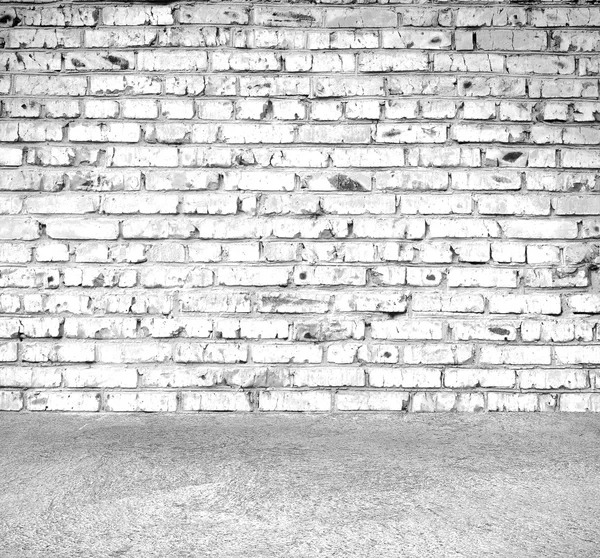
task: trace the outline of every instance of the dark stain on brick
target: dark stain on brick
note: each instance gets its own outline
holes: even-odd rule
[[[329,180],[333,187],[340,191],[366,191],[366,189],[363,185],[347,176],[342,174],[338,174],[330,178]]]
[[[237,20],[235,21],[239,21],[238,14],[238,13],[233,11],[227,10],[226,11],[225,9],[224,14],[228,16],[233,17]]]
[[[510,178],[509,178],[502,176],[496,175],[491,177],[494,182],[502,184],[511,182]]]
[[[295,21],[302,22],[312,23],[316,21],[314,17],[309,14],[296,13],[292,12],[273,12],[273,17],[280,19],[287,19]]]
[[[37,397],[31,399],[30,404],[30,405],[35,406],[43,406],[47,408],[48,399],[47,397],[39,396],[35,396]]]
[[[269,119],[273,117],[273,104],[271,100],[268,100],[263,107],[263,110],[260,115],[260,119],[262,120]]]
[[[581,270],[586,274],[586,269],[574,268],[565,268],[557,269],[553,270],[553,273],[557,278],[562,279],[570,277],[577,276]]]
[[[249,161],[249,160],[245,158],[243,154],[239,154],[235,156],[235,163],[240,166],[251,166],[255,163],[253,161]]]
[[[383,356],[386,358],[390,358],[391,357],[391,353],[389,351],[385,351],[387,352],[384,352]]]
[[[0,25],[6,26],[10,26],[14,27],[20,24],[22,20],[15,13],[14,15],[6,13],[1,16],[0,17]]]
[[[439,37],[433,37],[430,42],[434,44],[440,43],[441,42],[441,38]]]
[[[434,281],[436,279],[435,275],[431,274],[427,274],[426,277],[426,279],[430,281]]]
[[[502,158],[503,161],[509,162],[511,163],[516,161],[522,156],[522,152],[510,152],[505,154]]]
[[[81,61],[79,59],[73,58],[71,59],[71,63],[74,67],[78,68],[82,68],[85,67],[85,64]]]
[[[411,41],[406,44],[406,48],[412,48],[414,46],[414,42]]]
[[[393,318],[397,318],[401,316],[402,316],[403,312],[387,312],[388,317]]]
[[[491,332],[498,335],[504,336],[506,337],[510,335],[510,331],[507,329],[499,327],[490,327],[489,330]]]
[[[571,188],[572,191],[578,192],[582,190],[586,184],[587,183],[579,182],[573,182]]]
[[[301,280],[305,280],[307,278],[307,274],[305,272],[301,272],[299,275],[299,277]]]
[[[109,55],[104,58],[107,60],[112,64],[118,66],[119,66],[120,69],[125,70],[129,69],[129,61],[125,58],[113,55]]]
[[[467,89],[471,87],[472,86],[472,82],[468,81],[465,81],[463,85],[464,88]]]

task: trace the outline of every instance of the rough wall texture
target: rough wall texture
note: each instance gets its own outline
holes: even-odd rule
[[[403,3],[347,5],[301,3],[16,3],[0,5],[0,408],[10,410],[148,411],[549,410],[600,410],[599,276],[600,196],[599,7],[558,3]]]

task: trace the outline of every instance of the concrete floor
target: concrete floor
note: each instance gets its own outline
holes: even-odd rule
[[[359,557],[600,557],[600,415],[541,414],[331,415],[96,415],[4,413],[0,415],[0,554],[1,558],[180,557],[242,558]]]

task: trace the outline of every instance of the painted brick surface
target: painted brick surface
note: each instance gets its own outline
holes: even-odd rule
[[[203,411],[600,411],[600,103],[599,88],[600,8],[592,3],[426,2],[285,2],[60,3],[43,1],[0,3],[0,409],[16,411],[196,412]]]

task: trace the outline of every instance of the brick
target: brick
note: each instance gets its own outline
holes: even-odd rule
[[[415,293],[413,300],[413,309],[417,312],[442,312],[475,313],[482,313],[484,310],[485,300],[481,295],[463,294],[446,295],[423,293]]]
[[[560,365],[581,364],[595,364],[600,363],[600,346],[589,345],[585,346],[558,346],[554,348],[556,359],[556,363]]]
[[[33,240],[39,238],[40,234],[40,228],[38,222],[32,219],[26,219],[19,217],[3,217],[0,223],[0,240]]]
[[[514,7],[507,8],[502,6],[496,7],[473,8],[465,6],[461,6],[456,15],[456,25],[459,27],[483,27],[496,26],[501,27],[509,25],[523,25],[527,20],[527,13],[524,8]]]
[[[20,411],[23,407],[23,400],[22,393],[18,391],[0,390],[0,411]]]
[[[574,221],[557,220],[553,221],[534,220],[522,221],[503,221],[499,221],[499,225],[506,237],[520,239],[573,239],[577,237],[577,223]]]
[[[87,412],[95,412],[99,411],[100,405],[100,393],[88,391],[68,391],[64,390],[58,391],[27,391],[25,395],[26,406],[29,411],[64,411]]]
[[[253,347],[252,354],[254,362],[259,363],[317,363],[321,362],[322,356],[322,350],[319,346],[298,345],[294,346],[286,345],[271,345],[261,344]]]
[[[272,268],[274,267],[264,268],[248,268],[244,269],[229,267],[223,267],[218,269],[216,278],[217,284],[230,286],[243,285],[249,286],[254,285],[259,286],[280,285],[284,286],[288,284],[291,268],[286,267]]]
[[[49,237],[55,239],[117,239],[119,232],[119,227],[118,222],[110,220],[66,218],[59,220],[47,220],[46,227],[46,232]]]
[[[139,141],[140,137],[140,129],[139,125],[131,123],[114,123],[110,122],[105,124],[91,124],[85,123],[71,124],[68,129],[69,136],[69,140],[75,142],[120,142],[135,143]]]
[[[488,411],[505,411],[518,412],[553,411],[555,403],[554,400],[545,396],[532,393],[497,393],[493,392],[487,394],[487,405]]]
[[[448,31],[435,30],[419,31],[410,29],[390,30],[385,30],[381,31],[383,48],[399,48],[404,49],[408,48],[423,49],[432,49],[436,50],[449,48],[451,43],[451,35]]]
[[[13,342],[0,342],[0,362],[6,363],[7,362],[13,362],[17,361],[17,354],[18,350],[17,348],[17,344]]]
[[[394,291],[378,292],[362,292],[356,291],[351,294],[340,293],[335,296],[334,308],[336,311],[349,312],[355,311],[372,312],[407,312],[408,295],[403,292]]]
[[[365,377],[364,370],[360,368],[333,368],[320,367],[318,368],[297,368],[292,370],[295,387],[318,387],[341,386],[354,386],[361,387],[365,385]]]
[[[336,406],[339,411],[371,411],[375,410],[382,411],[398,411],[407,410],[409,397],[408,393],[402,392],[380,391],[347,391],[342,392],[338,392],[336,399]]]
[[[243,7],[229,7],[225,10],[218,6],[184,6],[179,9],[179,19],[181,23],[188,24],[212,24],[224,25],[247,24],[249,20],[249,8]]]
[[[0,147],[0,166],[19,166],[22,164],[23,156],[23,150],[20,148],[4,147]]]
[[[592,393],[584,393],[570,394],[564,393],[560,395],[560,410],[566,412],[587,412],[585,411],[598,412],[600,409],[600,394]]]
[[[317,412],[329,411],[331,408],[331,396],[329,392],[323,391],[299,391],[295,392],[287,391],[265,391],[260,393],[259,398],[259,410],[264,411],[302,411]]]
[[[208,58],[206,53],[201,51],[177,52],[153,51],[141,51],[138,55],[138,69],[145,71],[165,71],[170,70],[193,71],[205,71],[208,67]]]
[[[412,399],[412,410],[415,412],[431,412],[435,411],[440,412],[456,411],[463,412],[479,412],[483,411],[484,405],[484,395],[481,393],[458,393],[460,394],[445,392],[416,392]]]
[[[472,72],[502,72],[504,67],[505,57],[500,55],[493,54],[465,53],[437,53],[433,55],[433,67],[434,71],[448,72],[449,71]]]
[[[113,391],[106,393],[104,407],[106,411],[121,412],[174,412],[177,408],[177,394],[174,392],[146,392],[142,393]]]
[[[518,371],[519,384],[522,389],[558,389],[562,388],[569,389],[584,389],[589,387],[588,374],[586,370],[574,369],[561,370],[543,369],[527,369]]]
[[[476,31],[476,43],[479,48],[487,51],[492,50],[541,51],[546,50],[547,46],[547,38],[545,32],[536,30],[486,29]]]
[[[382,78],[372,77],[366,78],[358,77],[354,78],[350,77],[319,77],[314,80],[314,88],[317,97],[337,97],[360,96],[379,96],[384,94],[384,86]]]
[[[139,147],[135,148],[115,147],[112,152],[111,162],[112,166],[117,167],[178,167],[178,152],[176,148],[170,147]]]
[[[409,345],[405,347],[404,354],[404,362],[408,364],[463,364],[469,361],[473,356],[473,347],[469,345],[430,344],[428,345]]]
[[[173,351],[173,347],[167,344],[131,343],[121,343],[115,344],[99,344],[97,347],[97,361],[103,363],[126,363],[149,362],[165,362],[169,360]]]
[[[444,386],[448,388],[476,388],[480,387],[487,388],[514,388],[516,381],[516,375],[514,370],[506,369],[446,369],[444,373]]]
[[[324,27],[395,27],[397,23],[397,15],[394,10],[385,8],[358,8],[355,7],[347,9],[330,9],[325,12],[325,16]]]
[[[5,263],[27,263],[31,261],[31,248],[20,244],[2,243],[0,246],[0,262]]]
[[[441,370],[436,368],[371,368],[367,369],[370,387],[379,387],[426,388],[432,388],[441,387]]]
[[[360,53],[358,57],[358,68],[359,72],[388,72],[411,71],[423,71],[427,69],[428,59],[426,53],[414,53],[410,52],[394,53],[384,51],[378,52]]]
[[[85,77],[73,76],[39,76],[17,75],[14,80],[14,89],[17,94],[29,96],[42,95],[62,95],[67,90],[71,96],[82,96],[86,93],[87,87],[87,81]]]
[[[65,367],[62,372],[64,387],[71,388],[136,388],[138,375],[136,368],[96,367],[91,368],[71,367]]]
[[[44,262],[69,261],[69,255],[68,246],[63,244],[46,244],[36,246],[36,261]]]
[[[322,20],[322,14],[315,10],[309,8],[301,7],[270,8],[266,7],[257,7],[254,11],[254,20],[257,25],[271,27],[314,27],[319,26]]]
[[[432,219],[428,221],[430,229],[430,233],[433,238],[474,238],[499,237],[499,229],[496,222],[488,220],[468,220],[464,219],[444,220],[436,220]]]
[[[543,364],[547,365],[551,363],[551,347],[547,346],[513,346],[508,347],[500,346],[481,346],[480,362],[486,364]]]
[[[426,322],[388,320],[390,321],[375,321],[371,323],[371,333],[373,338],[380,339],[400,339],[404,340],[413,339],[436,339],[441,340],[443,335],[443,323],[434,321]]]
[[[64,26],[66,27],[93,26],[98,23],[99,15],[99,10],[92,6],[82,6],[64,5],[55,8],[39,6],[34,9],[31,8],[18,10],[19,17],[25,26]]]
[[[265,77],[243,76],[239,78],[240,95],[254,97],[286,96],[309,95],[310,83],[307,77],[286,76],[282,77]],[[223,94],[235,94],[235,84],[231,91]]]
[[[171,6],[118,6],[116,7],[106,7],[102,9],[102,20],[105,25],[169,25],[174,23]]]
[[[248,394],[237,392],[213,391],[183,391],[181,397],[181,410],[184,411],[252,411],[252,406]]]

